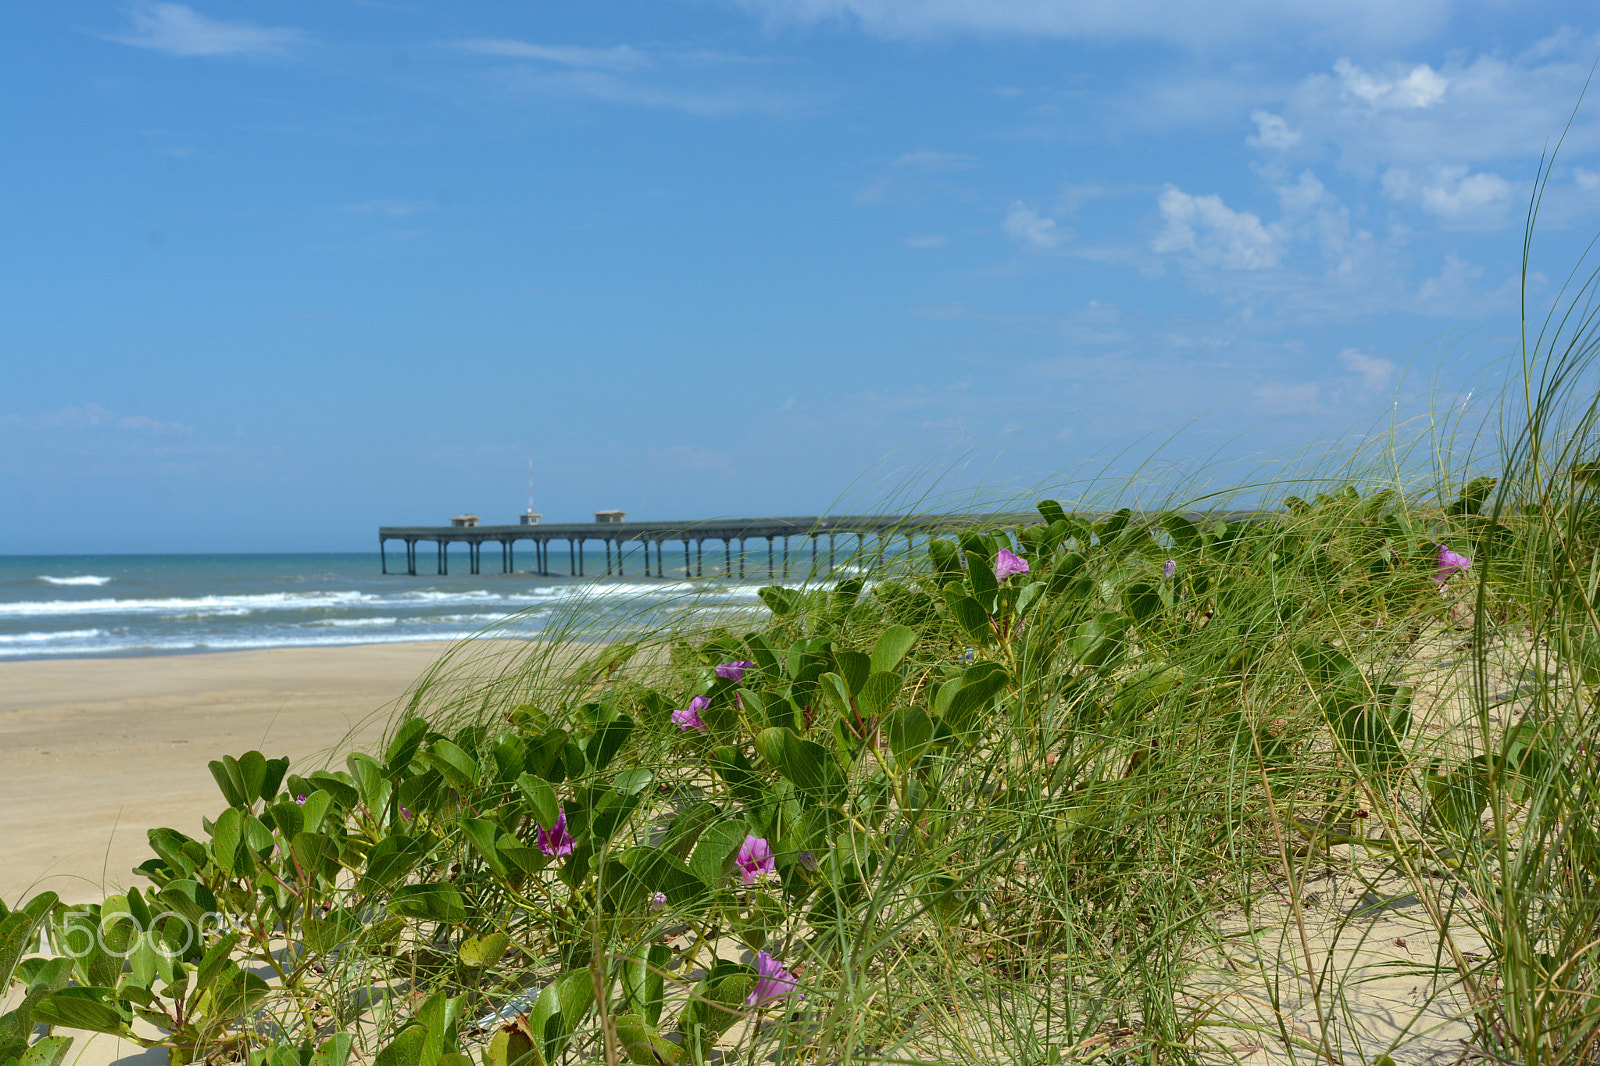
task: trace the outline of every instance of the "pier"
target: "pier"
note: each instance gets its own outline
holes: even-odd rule
[[[606,576],[625,576],[626,546],[643,546],[642,575],[651,576],[651,550],[654,546],[654,577],[664,577],[662,546],[667,543],[683,544],[685,578],[703,576],[707,543],[723,555],[724,575],[746,577],[747,543],[765,540],[767,578],[790,574],[791,558],[809,552],[812,572],[822,565],[820,554],[825,550],[828,570],[834,567],[841,537],[855,537],[855,545],[844,545],[851,556],[863,557],[870,537],[880,558],[894,538],[904,538],[909,548],[916,537],[931,537],[963,529],[1004,527],[1040,522],[1037,512],[994,514],[825,516],[661,522],[605,521],[557,524],[414,526],[388,526],[379,528],[381,568],[387,575],[387,542],[397,540],[405,543],[405,574],[417,576],[418,544],[434,544],[437,574],[448,574],[450,545],[466,544],[470,574],[481,574],[484,545],[499,546],[502,574],[515,572],[515,545],[530,541],[534,555],[533,574],[551,576],[551,544],[565,544],[570,577],[586,576],[585,546],[597,541],[604,545]]]

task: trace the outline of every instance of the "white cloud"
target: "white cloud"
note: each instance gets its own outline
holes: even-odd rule
[[[1340,58],[1333,66],[1341,94],[1355,97],[1376,110],[1400,110],[1430,108],[1442,99],[1449,85],[1449,79],[1439,74],[1426,64],[1419,64],[1402,76],[1385,78],[1362,69],[1345,58]]]
[[[1330,72],[1311,75],[1294,88],[1280,109],[1287,124],[1304,135],[1299,150],[1333,147],[1342,170],[1373,178],[1396,165],[1426,176],[1436,168],[1468,165],[1478,170],[1495,162],[1536,160],[1566,125],[1572,106],[1583,90],[1593,56],[1578,52],[1555,58],[1509,61],[1496,56],[1454,57],[1438,66],[1390,64],[1369,69],[1341,59]],[[1563,150],[1570,155],[1600,149],[1600,125],[1592,108],[1578,114]]]
[[[1459,314],[1469,309],[1474,301],[1471,285],[1483,274],[1482,268],[1452,253],[1445,254],[1439,274],[1422,282],[1416,293],[1415,306],[1425,313],[1444,315]]]
[[[874,35],[903,38],[968,33],[1102,40],[1120,38],[1153,39],[1194,47],[1226,41],[1260,41],[1263,36],[1282,33],[1369,44],[1399,44],[1427,38],[1447,22],[1452,0],[1342,0],[1234,0],[1226,4],[1198,4],[1188,0],[858,0],[735,0],[739,5],[772,21],[806,24],[833,21],[853,22]]]
[[[1395,378],[1399,368],[1392,362],[1384,358],[1365,354],[1354,348],[1346,348],[1337,354],[1338,361],[1359,377],[1359,390],[1362,394],[1370,396],[1388,387]]]
[[[182,3],[137,3],[130,12],[131,31],[123,34],[107,35],[110,40],[180,56],[274,55],[305,39],[301,30],[287,27],[265,27],[245,22],[210,19]]]
[[[1217,195],[1192,196],[1170,185],[1159,195],[1158,204],[1164,227],[1152,243],[1153,250],[1161,254],[1190,253],[1200,264],[1242,270],[1256,270],[1276,266],[1281,259],[1284,234],[1276,227],[1265,226],[1254,213],[1231,211]]]
[[[1391,167],[1385,171],[1381,180],[1381,187],[1385,195],[1396,201],[1413,203],[1445,223],[1460,226],[1478,226],[1499,223],[1513,197],[1513,187],[1507,180],[1491,172],[1470,173],[1467,164],[1436,167],[1430,175],[1420,178],[1404,167]]]
[[[790,114],[809,106],[804,100],[774,92],[764,86],[739,83],[737,72],[729,80],[729,57],[721,53],[646,51],[623,44],[604,48],[541,44],[505,38],[476,38],[449,42],[457,51],[513,62],[497,67],[489,77],[506,92],[519,95],[579,97],[615,103],[681,111],[707,118],[749,113]],[[706,84],[706,70],[714,68],[724,73],[711,75],[718,83]]]
[[[568,67],[623,72],[648,66],[650,61],[646,54],[625,44],[604,48],[595,48],[566,45],[545,45],[510,39],[469,39],[453,42],[455,47],[471,53],[507,58],[536,60]]]
[[[1051,251],[1059,248],[1072,238],[1072,231],[1059,226],[1055,219],[1040,214],[1020,202],[1014,202],[1002,224],[1003,231],[1013,240],[1035,251]]]
[[[1574,167],[1573,172],[1575,185],[1585,193],[1600,193],[1600,173],[1580,167]]]
[[[1253,146],[1276,150],[1282,150],[1292,147],[1300,142],[1302,135],[1299,131],[1293,130],[1283,117],[1261,109],[1257,109],[1251,112],[1251,118],[1258,128],[1258,133],[1247,137],[1247,143]]]
[[[31,419],[32,427],[43,430],[82,430],[94,428],[122,429],[161,435],[193,434],[193,427],[179,423],[163,421],[141,415],[124,415],[111,411],[96,403],[88,403],[81,407],[69,406],[56,411],[42,413]]]

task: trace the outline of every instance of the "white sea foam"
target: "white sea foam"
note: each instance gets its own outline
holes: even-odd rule
[[[80,575],[61,577],[46,575],[39,575],[37,579],[56,586],[101,586],[110,582],[112,578],[108,576],[88,575]]]
[[[319,591],[300,593],[276,593],[186,598],[120,599],[25,601],[0,604],[0,616],[92,615],[97,614],[230,615],[269,610],[301,610],[360,606],[382,602],[380,597],[355,591]]]
[[[55,641],[84,640],[104,636],[106,632],[98,628],[94,629],[48,632],[30,632],[18,634],[0,634],[0,644],[9,645],[37,645]]]
[[[395,617],[368,617],[364,618],[334,619],[322,619],[309,622],[313,626],[319,626],[343,628],[358,628],[391,626],[398,623],[399,619]]]

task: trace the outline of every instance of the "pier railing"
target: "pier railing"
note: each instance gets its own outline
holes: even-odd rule
[[[480,574],[483,545],[496,544],[500,549],[502,574],[515,572],[515,544],[531,541],[535,556],[533,573],[550,576],[550,544],[563,541],[568,548],[569,576],[586,577],[585,545],[597,541],[604,543],[607,577],[613,573],[613,551],[617,576],[625,576],[624,546],[636,543],[644,546],[643,574],[650,577],[652,545],[655,551],[654,576],[664,577],[662,545],[681,542],[684,552],[684,578],[704,576],[706,542],[721,542],[725,575],[745,577],[748,541],[766,540],[768,578],[781,573],[790,574],[792,540],[800,539],[802,552],[809,547],[813,572],[819,564],[820,542],[826,537],[829,571],[835,566],[839,536],[856,536],[853,557],[862,558],[868,537],[875,539],[875,553],[880,559],[895,538],[905,538],[909,548],[917,537],[931,537],[965,529],[1006,527],[1040,522],[1037,512],[921,515],[843,515],[658,522],[574,523],[459,526],[386,526],[379,529],[381,568],[387,574],[387,542],[394,540],[405,542],[406,574],[417,575],[417,544],[434,543],[437,553],[436,574],[448,574],[448,546],[462,543],[468,547],[470,574]],[[1264,512],[1220,511],[1190,514],[1190,519],[1233,520],[1264,517]],[[1110,517],[1079,512],[1080,517],[1092,519]]]

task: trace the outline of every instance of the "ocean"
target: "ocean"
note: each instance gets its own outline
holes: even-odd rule
[[[723,553],[706,551],[704,578],[685,581],[682,552],[664,554],[664,578],[644,577],[635,547],[626,578],[540,576],[526,571],[501,575],[499,552],[491,544],[483,553],[483,575],[468,575],[465,551],[452,552],[450,574],[382,575],[377,553],[0,556],[0,660],[93,656],[131,656],[460,638],[495,626],[507,636],[536,637],[551,627],[648,625],[682,613],[758,607],[757,588],[768,583],[765,552],[746,559],[747,579],[722,573]],[[419,572],[432,568],[434,552],[419,544]],[[591,547],[585,560],[589,575],[605,567]],[[566,553],[552,551],[550,562],[566,570]],[[526,567],[532,551],[515,562]]]

